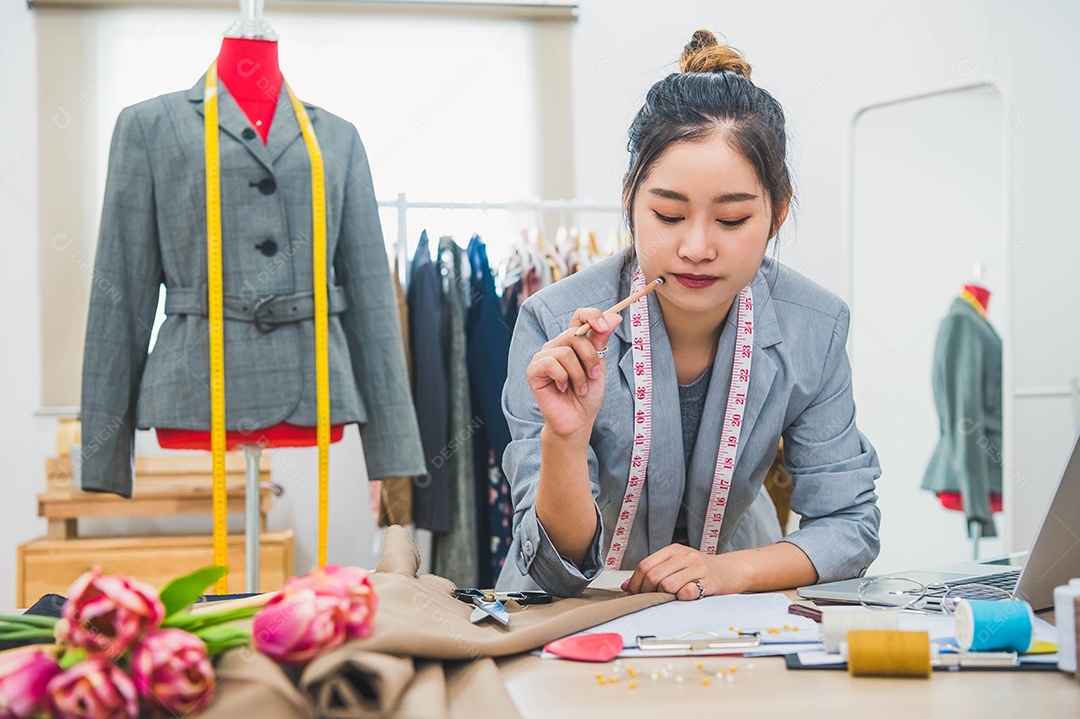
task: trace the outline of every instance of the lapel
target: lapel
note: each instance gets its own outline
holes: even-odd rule
[[[654,293],[648,297],[654,381],[653,398],[652,438],[645,498],[654,497],[656,501],[643,502],[642,507],[648,507],[648,553],[669,545],[684,487],[688,483],[685,500],[688,504],[688,532],[692,547],[700,546],[704,514],[710,492],[730,385],[737,328],[737,311],[730,313],[720,339],[689,474],[684,463],[681,414],[674,362],[658,302]],[[773,264],[767,259],[751,283],[755,312],[755,337],[750,382],[736,462],[736,475],[740,474],[739,462],[770,392],[777,370],[774,360],[762,349],[780,343],[782,339],[767,281],[767,275]],[[614,334],[628,347],[619,361],[620,370],[630,387],[635,386],[628,308]],[[743,483],[733,482],[729,499],[732,505],[755,497]],[[620,298],[629,294],[629,278],[620,281]],[[721,542],[737,524],[725,522]]]
[[[266,145],[258,137],[248,140],[243,138],[244,129],[255,130],[220,78],[218,85],[218,106],[219,126],[224,132],[232,137],[254,157],[269,172],[274,173],[274,163],[295,140],[301,136],[301,131],[284,85],[279,94]],[[199,117],[205,117],[204,100],[205,73],[188,92],[187,97]],[[317,115],[312,106],[304,103],[314,126]]]

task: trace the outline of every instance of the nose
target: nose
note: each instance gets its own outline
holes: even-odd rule
[[[685,233],[681,239],[678,253],[680,258],[692,263],[700,263],[715,260],[717,255],[717,247],[710,237],[711,221],[698,218],[688,218],[684,224]]]

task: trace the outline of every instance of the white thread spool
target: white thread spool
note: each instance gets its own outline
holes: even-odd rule
[[[1058,647],[1058,669],[1064,672],[1073,673],[1077,672],[1077,629],[1075,617],[1075,598],[1080,596],[1080,579],[1071,579],[1069,584],[1057,587],[1054,591],[1055,624],[1057,629]]]
[[[841,653],[842,645],[846,644],[848,632],[854,630],[898,630],[898,612],[885,610],[879,611],[862,608],[836,608],[824,611],[822,617],[821,632],[824,651],[831,653]]]

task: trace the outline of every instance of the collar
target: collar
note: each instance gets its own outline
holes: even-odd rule
[[[303,137],[290,100],[288,91],[284,86],[279,94],[266,145],[259,138],[245,139],[242,132],[247,129],[255,130],[225,84],[218,80],[218,107],[219,125],[223,131],[238,141],[270,172],[274,172],[274,164],[291,144]],[[196,83],[185,94],[198,116],[204,116],[204,92],[206,76],[205,72]],[[320,114],[315,106],[304,102],[314,128]]]

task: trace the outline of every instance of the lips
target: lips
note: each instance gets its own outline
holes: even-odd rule
[[[720,280],[719,277],[707,275],[683,274],[673,274],[672,277],[683,286],[694,289],[699,289],[711,286]]]

